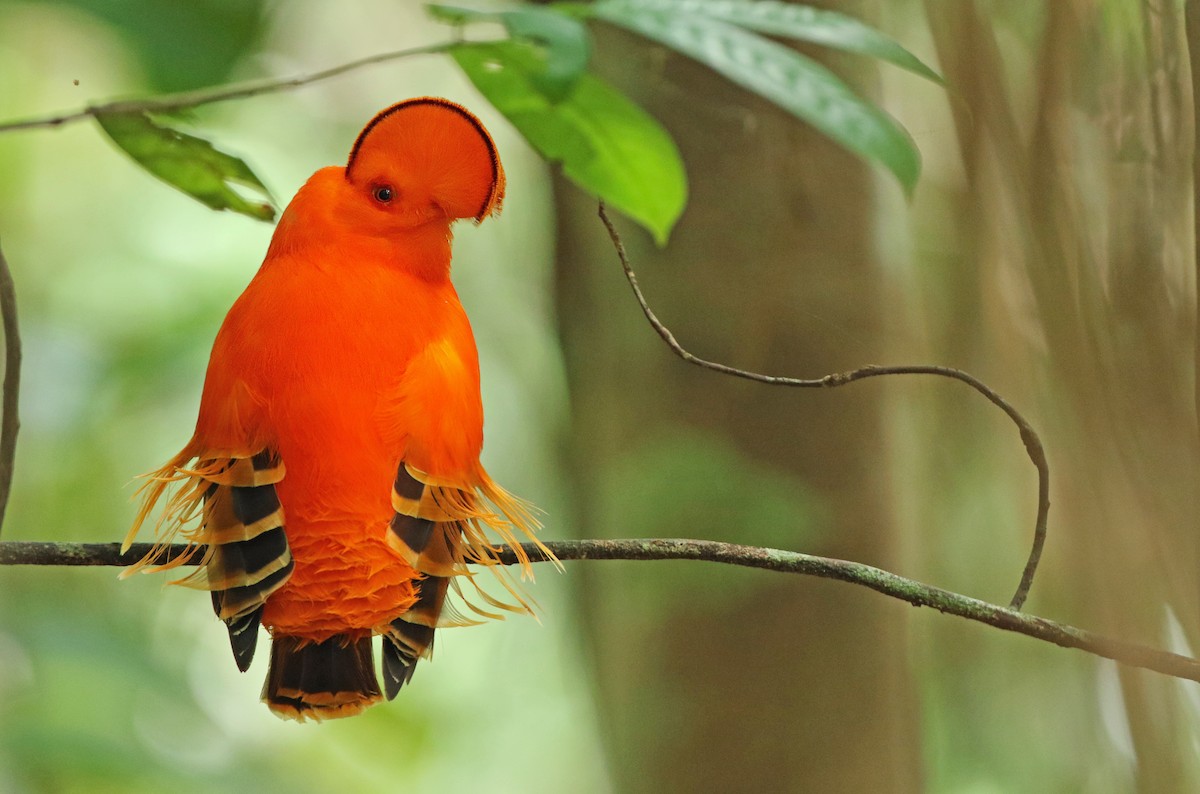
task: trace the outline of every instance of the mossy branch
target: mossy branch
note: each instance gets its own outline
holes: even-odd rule
[[[1200,682],[1200,660],[1100,635],[1077,627],[1011,609],[940,588],[861,563],[762,547],[693,539],[624,539],[604,540],[546,541],[545,545],[562,561],[607,560],[645,561],[682,560],[702,561],[838,580],[861,586],[920,607],[925,607],[1068,648],[1074,648],[1133,667]],[[151,551],[151,543],[136,543],[123,555],[118,543],[94,543],[0,542],[0,565],[99,566],[123,566],[135,563]],[[187,552],[189,546],[173,545],[154,561],[160,563]],[[533,543],[521,544],[531,561],[546,562]],[[501,553],[501,562],[509,566],[518,562],[512,550]]]

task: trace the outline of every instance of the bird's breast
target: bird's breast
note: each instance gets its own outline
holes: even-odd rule
[[[261,271],[232,312],[226,330],[236,334],[241,375],[264,405],[263,420],[287,466],[292,509],[299,509],[298,500],[311,499],[311,510],[376,510],[386,506],[397,464],[416,448],[429,467],[469,469],[477,460],[482,438],[477,356],[467,319],[449,282],[432,283],[384,268],[347,267],[343,273],[328,267],[291,268],[271,267]]]

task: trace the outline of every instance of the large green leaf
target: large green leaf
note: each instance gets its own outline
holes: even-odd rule
[[[541,43],[546,49],[545,67],[535,77],[535,82],[543,94],[556,101],[563,100],[586,69],[591,54],[591,39],[586,25],[578,20],[546,8],[526,8],[515,11],[503,12],[500,17],[512,37]]]
[[[434,20],[454,25],[465,25],[473,22],[496,21],[498,14],[494,11],[489,11],[442,4],[425,4],[425,10]]]
[[[540,92],[555,101],[563,99],[586,69],[591,53],[591,37],[586,25],[575,17],[542,7],[526,7],[503,11],[482,11],[438,4],[432,4],[425,7],[432,17],[449,24],[462,25],[474,22],[501,22],[512,38],[537,44],[545,50],[544,67],[531,77]]]
[[[213,209],[234,211],[263,221],[272,221],[275,215],[269,191],[242,160],[216,149],[207,141],[158,124],[143,112],[99,114],[96,119],[113,142],[150,173]],[[231,184],[240,185],[262,196],[266,202],[249,201],[231,188]]]
[[[508,119],[546,160],[561,163],[564,175],[585,190],[601,198],[648,229],[660,245],[664,244],[686,201],[686,177],[680,155],[668,133],[650,116],[604,81],[585,73],[578,79],[568,95],[557,101],[540,90],[536,79],[545,66],[536,50],[512,40],[482,44],[461,44],[450,53],[479,90]]]
[[[941,76],[893,39],[852,17],[837,12],[774,0],[600,0],[589,8],[599,13],[626,12],[631,9],[648,9],[674,14],[698,15],[721,20],[740,27],[778,36],[815,43],[845,51],[881,59],[943,85]]]
[[[807,122],[849,150],[865,158],[881,163],[895,175],[907,193],[912,191],[920,173],[920,158],[914,143],[899,124],[881,110],[857,97],[844,83],[825,67],[785,46],[715,18],[660,10],[641,3],[601,3],[591,7],[595,16],[645,36],[700,61],[737,84],[769,100]]]
[[[107,22],[105,27],[119,37],[122,49],[141,60],[142,73],[156,92],[170,93],[227,83],[240,60],[261,50],[263,34],[271,29],[270,4],[264,0],[187,0],[183,2],[131,2],[127,0],[58,0],[53,3],[36,4],[48,11],[62,5],[73,6],[87,14],[86,19]]]

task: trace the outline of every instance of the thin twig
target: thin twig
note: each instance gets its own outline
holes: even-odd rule
[[[2,251],[0,249],[0,309],[4,338],[5,361],[0,414],[0,529],[2,527],[13,481],[16,444],[19,427],[19,396],[22,350],[17,313],[15,287],[11,271]]]
[[[363,67],[417,55],[445,52],[460,42],[450,41],[437,44],[373,55],[310,74],[288,78],[260,80],[136,100],[120,100],[87,106],[79,110],[23,120],[0,123],[0,133],[17,130],[59,126],[103,114],[142,112],[167,112],[230,100],[246,98],[293,89],[332,78]]]
[[[674,353],[687,362],[723,374],[767,384],[800,388],[835,387],[877,376],[913,374],[933,375],[954,379],[967,384],[1003,411],[1017,426],[1025,448],[1039,475],[1039,497],[1032,547],[1019,584],[1010,602],[1010,609],[1019,610],[1025,603],[1037,569],[1045,542],[1049,507],[1049,467],[1039,436],[1019,412],[997,393],[973,375],[957,369],[935,365],[867,366],[846,372],[836,373],[813,379],[804,379],[761,374],[702,359],[682,347],[672,333],[650,308],[641,290],[621,238],[601,201],[598,210],[619,258],[626,277],[643,312],[652,327]]]
[[[926,607],[1001,629],[1177,678],[1200,681],[1200,660],[1100,635],[1096,633],[945,590],[860,563],[782,550],[703,540],[658,538],[644,539],[545,541],[545,545],[560,561],[605,560],[696,560],[832,579],[862,586],[916,606]],[[119,543],[90,543],[0,542],[0,565],[124,566],[139,561],[152,550],[152,543],[137,543],[122,555]],[[153,562],[161,563],[188,552],[192,547],[178,543],[169,547]],[[520,544],[527,556],[536,563],[548,561],[533,543]],[[517,555],[506,548],[500,552],[500,563],[507,565],[518,564]],[[193,564],[202,557],[196,553],[187,564]]]

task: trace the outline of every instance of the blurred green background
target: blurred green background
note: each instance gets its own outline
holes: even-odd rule
[[[1014,402],[1043,434],[1054,473],[1050,544],[1027,610],[1188,654],[1200,625],[1197,531],[1200,470],[1194,397],[1196,280],[1192,225],[1192,105],[1182,2],[854,0],[835,7],[870,21],[943,70],[951,90],[850,57],[822,58],[906,125],[925,157],[925,175],[910,203],[893,183],[786,115],[691,62],[618,31],[597,27],[596,69],[644,105],[676,136],[691,177],[691,203],[666,250],[626,224],[627,241],[652,305],[694,353],[750,369],[809,377],[870,363],[931,362],[969,369]],[[903,605],[842,584],[688,563],[604,563],[538,569],[540,617],[441,632],[436,655],[398,700],[353,719],[305,726],[275,720],[257,700],[266,660],[239,676],[205,597],[146,576],[118,583],[113,569],[0,568],[0,792],[425,790],[499,792],[715,791],[1166,792],[1200,790],[1200,688]],[[692,536],[760,544],[856,559],[999,603],[1016,586],[1034,518],[1036,479],[1011,425],[962,385],[921,379],[879,380],[834,391],[795,393],[721,378],[674,360],[639,316],[589,199],[551,174],[442,56],[380,65],[299,90],[198,109],[191,124],[249,162],[283,203],[316,167],[342,161],[359,128],[375,111],[405,96],[441,94],[472,107],[495,134],[511,181],[502,217],[456,231],[455,276],[481,345],[487,430],[485,463],[500,482],[546,510],[546,537]],[[90,123],[0,135],[0,234],[17,282],[26,348],[20,448],[5,540],[119,540],[132,518],[130,479],[158,465],[190,437],[209,347],[222,315],[260,263],[272,229],[243,217],[210,212],[136,169]],[[0,2],[0,121],[76,107],[95,99],[312,71],[367,55],[442,40],[415,3]]]

